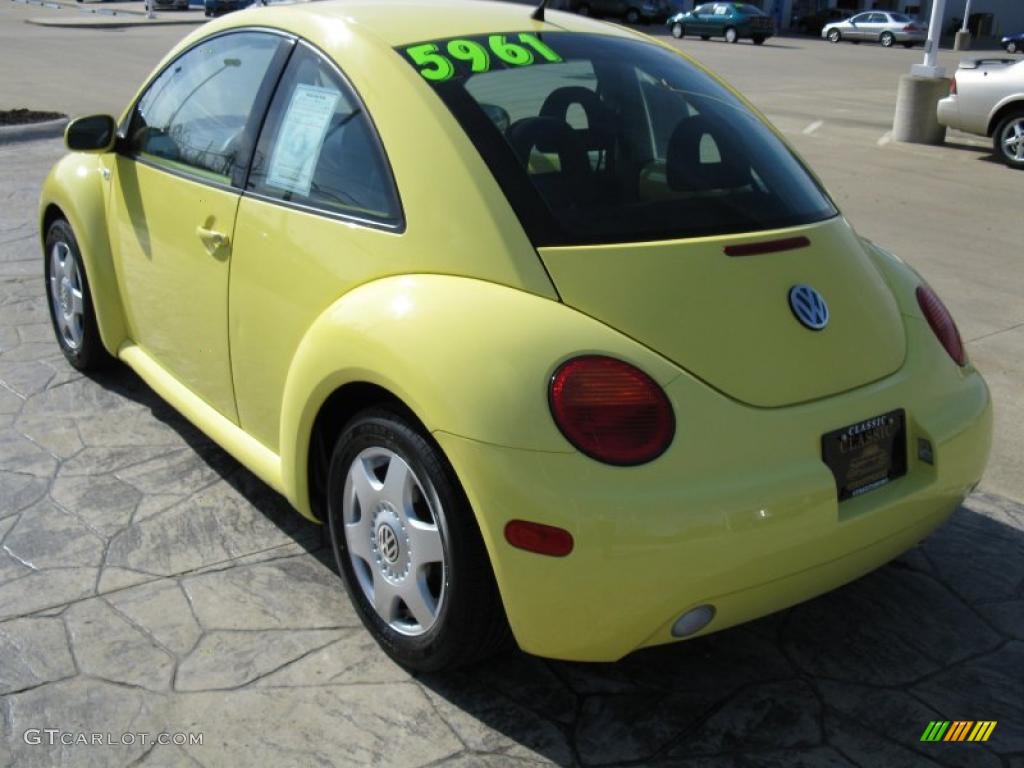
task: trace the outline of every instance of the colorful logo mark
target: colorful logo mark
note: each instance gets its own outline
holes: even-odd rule
[[[988,741],[998,721],[930,721],[920,739],[922,742],[951,741],[961,742],[966,741],[982,742]]]

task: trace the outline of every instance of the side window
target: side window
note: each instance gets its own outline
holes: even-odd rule
[[[273,99],[257,145],[247,188],[261,195],[282,201],[390,224],[400,222],[401,211],[390,170],[377,136],[363,106],[351,89],[323,58],[303,45],[294,52]]]
[[[173,169],[190,172],[227,185],[235,165],[246,160],[237,156],[244,130],[263,80],[282,39],[266,33],[243,32],[217,37],[191,49],[167,67],[150,85],[137,104],[130,119],[127,135],[129,151],[136,156]]]

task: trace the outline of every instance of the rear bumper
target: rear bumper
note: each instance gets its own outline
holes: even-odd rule
[[[437,432],[436,436],[462,480],[480,523],[514,634],[523,650],[543,656],[586,661],[613,661],[640,647],[671,642],[670,625],[686,610],[709,602],[717,616],[701,634],[717,631],[813,597],[868,572],[916,544],[949,516],[980,478],[988,456],[991,433],[991,406],[987,386],[973,369],[958,369],[947,357],[923,321],[907,317],[909,350],[905,368],[887,379],[846,394],[788,408],[758,409],[737,404],[684,374],[665,388],[677,413],[678,429],[673,448],[652,464],[631,468],[607,467],[575,453],[545,453],[504,448]],[[875,491],[838,504],[832,475],[820,458],[820,436],[827,431],[900,407],[907,409],[908,474]],[[576,549],[566,558],[549,558],[513,548],[502,539],[506,522],[519,518],[557,525],[572,532]],[[917,439],[929,439],[935,456],[933,466],[917,460]]]
[[[960,121],[959,104],[956,95],[951,95],[944,98],[939,101],[937,107],[937,118],[939,123],[947,127],[958,128]]]
[[[926,42],[927,36],[927,32],[914,32],[894,31],[894,36],[896,41],[902,43],[922,43]]]

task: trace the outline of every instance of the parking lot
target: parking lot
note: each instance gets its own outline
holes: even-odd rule
[[[965,766],[1024,768],[1024,389],[1024,271],[1019,264],[1023,175],[994,162],[985,139],[956,134],[942,148],[895,144],[889,137],[897,80],[922,53],[784,37],[757,46],[688,39],[677,45],[726,78],[770,118],[815,170],[857,230],[907,260],[934,286],[956,317],[972,360],[986,375],[996,404],[996,435],[990,467],[979,489],[938,533],[890,565],[833,593],[750,624],[685,643],[639,652],[616,664],[571,664],[513,653],[456,674],[411,677],[380,652],[349,604],[319,532],[123,368],[85,379],[63,362],[47,316],[35,209],[41,180],[64,149],[58,139],[0,145],[0,515],[0,766],[293,766],[366,764],[396,766],[658,765],[715,768],[758,766]],[[0,0],[0,106],[118,114],[151,68],[190,27],[71,29],[24,24],[24,20],[62,11]],[[987,743],[926,743],[919,740],[930,720],[998,720]],[[110,734],[117,743],[96,745],[32,743],[29,730]],[[185,743],[153,744],[161,733],[186,734]],[[150,733],[148,742],[121,743],[122,734]],[[961,55],[943,51],[941,62],[952,67]]]

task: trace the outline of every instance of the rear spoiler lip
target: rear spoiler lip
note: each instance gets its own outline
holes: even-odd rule
[[[959,64],[959,69],[974,69],[986,64],[1012,64],[1017,63],[1020,59],[1004,57],[988,57],[961,61]]]

